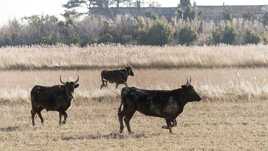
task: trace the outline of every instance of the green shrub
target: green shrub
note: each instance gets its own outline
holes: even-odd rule
[[[119,43],[123,44],[132,43],[134,41],[132,35],[122,35],[120,38],[120,39]]]
[[[262,17],[261,22],[262,20],[263,25],[266,26],[268,25],[268,12],[266,12]]]
[[[246,32],[243,36],[243,43],[246,44],[258,44],[261,40],[262,39],[258,36],[259,35],[251,31],[246,31]]]
[[[129,34],[124,32],[120,32],[115,30],[108,34],[109,35],[109,39],[108,43],[109,42],[124,44],[131,43],[133,40],[132,35]],[[107,36],[106,38],[108,38]],[[117,32],[119,33],[116,33]]]
[[[57,44],[57,40],[58,40],[55,34],[54,36],[52,32],[52,34],[41,37],[41,39],[40,43],[46,45],[56,45]]]
[[[183,28],[178,31],[177,32],[175,38],[176,36],[176,39],[177,43],[183,45],[187,45],[187,46],[189,45],[197,39],[197,35],[195,31],[190,27],[187,26]]]
[[[235,29],[231,26],[226,26],[224,29],[222,37],[222,43],[229,44],[234,44],[235,42],[236,34]]]
[[[268,33],[267,29],[268,21],[268,13],[267,13],[257,20],[257,18],[251,17],[249,12],[243,16],[247,20],[238,19],[222,20],[218,22],[208,22],[200,18],[201,20],[196,19],[192,20],[190,18],[173,20],[173,19],[168,20],[163,17],[156,16],[152,13],[146,13],[147,17],[143,17],[117,16],[112,18],[108,18],[101,16],[89,16],[76,21],[71,24],[70,23],[58,20],[55,16],[33,16],[24,18],[22,21],[18,20],[12,20],[7,24],[0,27],[0,47],[7,46],[34,45],[53,45],[60,44],[86,46],[93,43],[111,43],[130,44],[163,45],[167,44],[172,41],[172,44],[176,43],[184,45],[198,44],[198,45],[227,43],[228,44],[255,44],[261,42],[264,44],[268,44]],[[247,31],[249,28],[251,32]]]
[[[236,42],[236,38],[237,34],[235,30],[232,26],[228,25],[226,26],[225,26],[223,30],[221,28],[217,28],[217,29],[213,31],[210,39],[210,43],[213,44],[218,44],[222,43],[227,44],[235,44]]]
[[[171,29],[168,24],[161,21],[157,21],[147,30],[149,31],[142,31],[140,34],[139,42],[140,44],[151,45],[158,45],[162,46],[166,44],[170,41],[171,37],[172,34]]]
[[[80,35],[79,40],[79,46],[84,47],[85,47],[95,42],[97,41],[95,39],[91,39],[93,38],[88,36],[82,35]]]
[[[217,44],[221,43],[221,41],[222,37],[221,39],[222,32],[220,28],[217,29],[213,31],[209,41],[210,41],[210,44]]]
[[[114,41],[114,40],[113,36],[109,33],[105,33],[101,35],[98,40],[98,43],[113,43]]]

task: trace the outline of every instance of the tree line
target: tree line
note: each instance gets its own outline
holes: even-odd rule
[[[115,43],[141,45],[158,45],[162,46],[167,44],[172,45],[180,44],[181,45],[215,45],[223,43],[235,45],[248,44],[267,43],[268,39],[267,24],[268,26],[268,14],[265,14],[260,20],[247,17],[246,16],[241,19],[234,19],[228,11],[222,12],[226,15],[223,20],[219,22],[205,22],[199,12],[195,12],[189,0],[181,0],[177,10],[177,17],[172,19],[167,19],[152,13],[145,16],[116,16],[112,18],[107,18],[103,16],[96,16],[91,12],[91,8],[98,7],[104,8],[109,7],[114,7],[127,6],[128,3],[133,4],[133,2],[137,4],[142,4],[142,1],[124,0],[70,0],[62,6],[65,8],[64,16],[65,20],[59,20],[58,17],[46,15],[42,16],[34,15],[29,17],[25,17],[20,20],[15,19],[0,28],[0,47],[8,46],[37,45],[53,45],[60,44],[85,46],[97,43]],[[88,9],[82,9],[83,6]],[[79,15],[81,19],[78,20]]]

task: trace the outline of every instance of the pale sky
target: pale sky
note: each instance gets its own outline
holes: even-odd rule
[[[0,0],[0,25],[7,23],[9,19],[16,18],[20,18],[26,16],[30,16],[35,14],[40,15],[45,14],[56,15],[60,15],[63,11],[62,4],[66,3],[69,0]],[[267,4],[268,6],[268,0],[195,0],[198,6],[199,5],[222,5],[224,1],[226,5],[262,5]],[[163,6],[177,6],[179,0],[155,0]],[[193,0],[190,1],[193,2]]]

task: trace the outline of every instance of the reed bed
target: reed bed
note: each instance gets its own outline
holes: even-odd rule
[[[76,69],[95,69],[120,67],[130,65],[136,68],[154,68],[158,69],[173,68],[218,68],[235,67],[239,68],[252,67],[268,67],[268,46],[262,45],[238,46],[205,46],[201,47],[197,46],[190,47],[176,46],[154,47],[150,46],[133,46],[111,45],[96,45],[83,48],[72,46],[73,47],[63,46],[44,47],[39,46],[27,47],[8,47],[0,49],[0,69],[5,70],[17,69],[21,70],[46,69],[67,69],[71,70]]]
[[[164,70],[154,69],[135,69],[134,67],[135,77],[129,77],[129,86],[133,86],[145,89],[164,89],[169,90],[178,88],[191,76],[193,81],[193,85],[198,92],[203,96],[204,101],[208,101],[212,102],[219,101],[233,102],[237,101],[248,102],[259,100],[268,100],[268,70],[265,68],[225,69],[168,69]],[[35,85],[50,85],[59,84],[59,78],[60,74],[65,80],[74,80],[78,74],[80,77],[80,87],[75,92],[75,99],[76,103],[91,102],[89,101],[98,102],[120,102],[120,90],[123,86],[121,85],[119,89],[115,89],[115,84],[109,84],[107,88],[100,90],[101,81],[100,78],[100,74],[101,70],[83,70],[69,71],[63,70],[53,71],[47,70],[45,71],[2,71],[0,75],[0,82],[2,86],[0,89],[0,103],[16,103],[19,101],[22,103],[30,103],[30,90]]]

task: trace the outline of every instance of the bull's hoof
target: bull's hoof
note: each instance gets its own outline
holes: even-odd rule
[[[162,126],[163,129],[169,129],[169,127],[167,126]]]
[[[101,85],[100,88],[101,89],[105,87],[107,87],[107,85]]]
[[[124,128],[121,127],[119,131],[121,133],[123,133]]]

